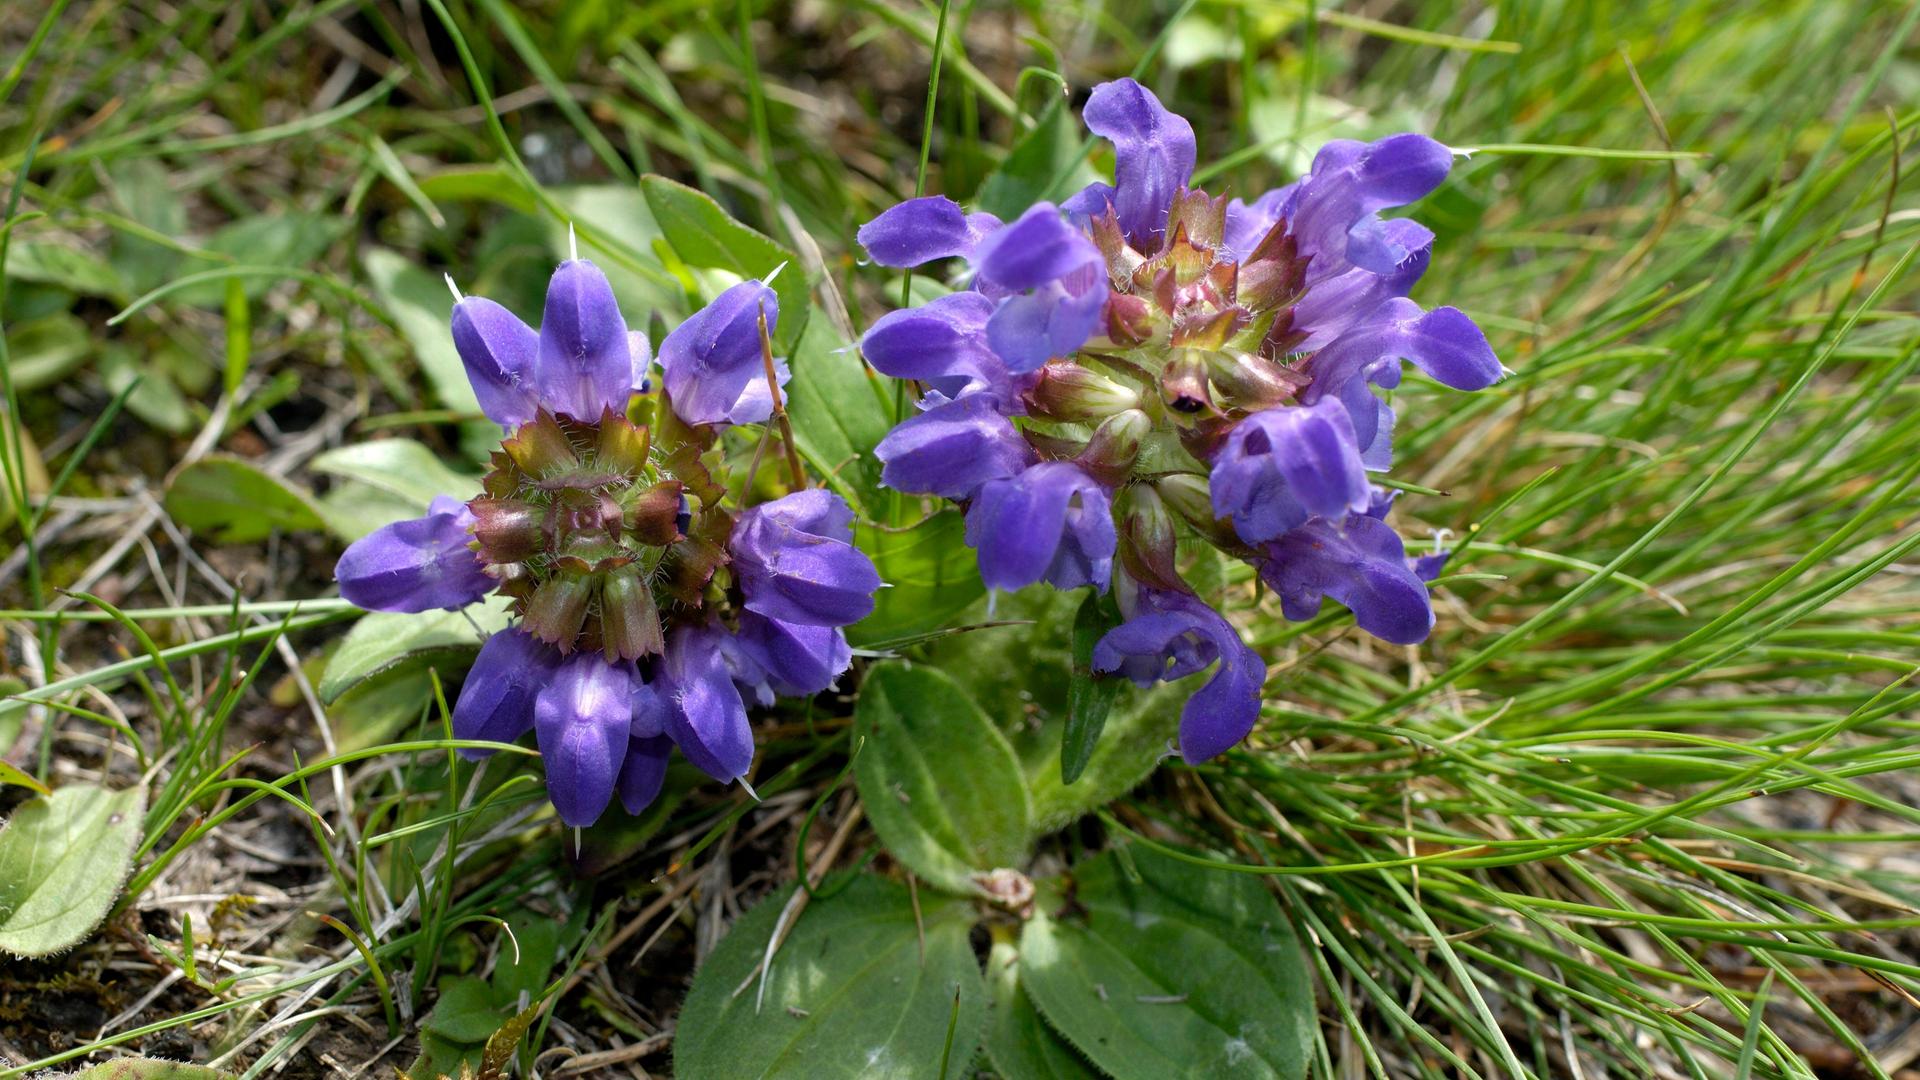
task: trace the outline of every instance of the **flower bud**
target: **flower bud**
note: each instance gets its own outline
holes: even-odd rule
[[[468,506],[475,518],[473,534],[480,544],[480,556],[488,563],[520,563],[545,548],[544,508],[526,501],[515,499],[493,499],[484,497],[473,500]]]
[[[1222,405],[1250,412],[1271,408],[1293,399],[1308,381],[1301,373],[1253,353],[1222,350],[1205,354],[1207,372]]]
[[[1244,546],[1234,532],[1230,521],[1216,518],[1213,513],[1211,494],[1207,478],[1195,474],[1180,473],[1163,476],[1155,482],[1155,489],[1169,507],[1201,535],[1216,546],[1226,550],[1234,550]]]
[[[664,641],[656,605],[646,578],[637,566],[631,565],[609,572],[601,587],[600,618],[603,651],[608,661],[637,659],[645,655],[659,655],[663,652]]]
[[[1026,400],[1035,415],[1062,421],[1090,421],[1103,419],[1136,407],[1140,399],[1139,393],[1132,387],[1070,361],[1055,361],[1042,368],[1039,382],[1026,393]]]
[[[1156,330],[1154,306],[1146,298],[1128,293],[1114,292],[1108,297],[1106,335],[1115,343],[1124,346],[1139,346],[1153,339]]]
[[[1160,495],[1150,485],[1137,484],[1124,487],[1115,500],[1115,514],[1119,535],[1118,554],[1129,574],[1136,580],[1153,587],[1167,589],[1186,589],[1177,572],[1175,561],[1177,539],[1173,519]]]
[[[1192,417],[1215,409],[1208,383],[1207,363],[1203,355],[1189,350],[1178,351],[1168,362],[1159,381],[1160,394],[1168,409],[1181,416]]]
[[[1135,408],[1110,417],[1099,426],[1077,460],[1082,467],[1109,483],[1119,483],[1132,468],[1146,436],[1151,432],[1152,422],[1146,413]]]

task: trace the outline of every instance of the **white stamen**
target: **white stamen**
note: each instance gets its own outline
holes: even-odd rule
[[[756,802],[760,802],[761,800],[754,788],[742,777],[737,780],[741,787],[747,791],[750,796]]]
[[[579,259],[577,243],[577,237],[573,223],[569,221],[569,239],[570,259],[576,261]]]
[[[464,300],[464,296],[449,272],[443,275],[446,284],[455,298],[457,303]]]
[[[775,279],[788,265],[787,261],[783,261],[764,277],[761,283],[765,286],[770,287]]]

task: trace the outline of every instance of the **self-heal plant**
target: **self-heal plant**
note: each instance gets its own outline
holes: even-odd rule
[[[672,747],[722,783],[743,779],[755,752],[745,706],[825,691],[851,663],[843,628],[870,613],[879,581],[871,560],[851,546],[852,512],[836,495],[805,489],[747,509],[736,506],[708,468],[720,426],[767,421],[787,372],[766,343],[779,315],[775,293],[760,280],[737,283],[668,334],[658,349],[663,389],[652,391],[650,343],[627,329],[605,275],[578,258],[562,263],[551,280],[538,333],[491,300],[461,297],[452,314],[452,335],[484,412],[507,431],[478,496],[466,503],[438,497],[425,517],[388,525],[350,546],[336,566],[342,596],[364,608],[403,612],[464,608],[493,591],[509,598],[517,623],[485,641],[456,701],[451,722],[460,739],[510,742],[533,730],[546,767],[549,798],[563,822],[580,827],[598,819],[616,794],[628,813],[638,813],[658,796]]]
[[[1188,761],[1214,757],[1244,738],[1258,717],[1265,665],[1224,617],[1196,595],[1176,565],[1177,542],[1188,533],[1253,566],[1292,620],[1312,619],[1328,597],[1352,610],[1359,627],[1391,643],[1419,643],[1434,624],[1427,588],[1446,556],[1411,558],[1385,519],[1394,497],[1369,478],[1390,465],[1394,409],[1378,392],[1398,386],[1403,359],[1456,390],[1481,390],[1503,373],[1483,333],[1457,308],[1423,309],[1406,296],[1427,266],[1434,234],[1414,221],[1379,216],[1431,193],[1447,176],[1454,152],[1421,134],[1327,143],[1304,178],[1246,203],[1188,188],[1197,153],[1192,127],[1130,78],[1096,86],[1083,112],[1088,127],[1114,144],[1115,182],[1092,184],[1058,206],[1039,202],[1009,224],[936,195],[900,203],[860,229],[859,240],[877,263],[904,268],[955,256],[968,260],[967,288],[882,318],[863,336],[862,351],[877,371],[924,385],[919,414],[898,425],[877,448],[889,487],[962,501],[984,584],[999,590],[1035,584],[1113,591],[1122,619],[1093,646],[1092,667],[1147,685],[1217,667],[1183,709],[1178,748]]]

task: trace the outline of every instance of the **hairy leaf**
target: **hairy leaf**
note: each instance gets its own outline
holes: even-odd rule
[[[140,788],[112,791],[89,784],[70,785],[24,804],[0,830],[0,953],[37,958],[62,951],[84,940],[106,915],[130,869],[132,853],[140,835],[146,793]]]

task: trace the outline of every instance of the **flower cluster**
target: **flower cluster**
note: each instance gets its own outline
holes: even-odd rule
[[[1483,333],[1457,308],[1423,309],[1405,296],[1427,266],[1434,234],[1414,221],[1379,216],[1428,194],[1446,178],[1453,152],[1420,134],[1326,144],[1305,178],[1246,203],[1188,188],[1197,152],[1192,127],[1130,78],[1096,86],[1083,112],[1088,127],[1114,144],[1116,182],[1092,184],[1059,206],[1039,202],[1009,224],[936,195],[900,203],[860,229],[859,239],[875,262],[899,268],[964,256],[971,271],[968,288],[881,318],[862,338],[863,354],[879,372],[924,385],[921,412],[897,426],[877,448],[889,487],[965,502],[967,535],[989,588],[1111,586],[1124,620],[1095,645],[1093,667],[1147,684],[1218,667],[1183,710],[1179,746],[1189,761],[1218,755],[1246,736],[1258,716],[1265,665],[1221,615],[1196,596],[1176,568],[1176,543],[1184,530],[1253,565],[1293,620],[1311,619],[1329,597],[1352,610],[1360,627],[1395,644],[1423,641],[1434,623],[1427,587],[1445,556],[1411,559],[1385,519],[1393,498],[1368,476],[1389,466],[1394,410],[1377,392],[1397,386],[1403,359],[1456,390],[1481,390],[1503,373]]]
[[[563,822],[580,827],[598,819],[615,795],[635,814],[658,796],[672,747],[722,783],[745,777],[754,753],[745,705],[824,691],[849,666],[851,654],[842,629],[871,612],[879,580],[871,561],[852,546],[852,512],[836,495],[808,489],[736,513],[707,466],[719,425],[767,421],[786,371],[762,349],[779,315],[775,293],[759,280],[733,286],[666,336],[658,351],[664,390],[651,392],[652,352],[644,335],[628,331],[605,275],[585,260],[563,262],[550,282],[539,332],[485,298],[462,298],[452,313],[452,335],[484,413],[508,432],[477,497],[464,504],[442,496],[422,518],[390,524],[348,547],[335,569],[343,597],[367,609],[406,612],[462,608],[495,591],[509,598],[518,622],[485,641],[451,717],[458,738],[510,742],[533,729],[546,767],[550,799]]]

